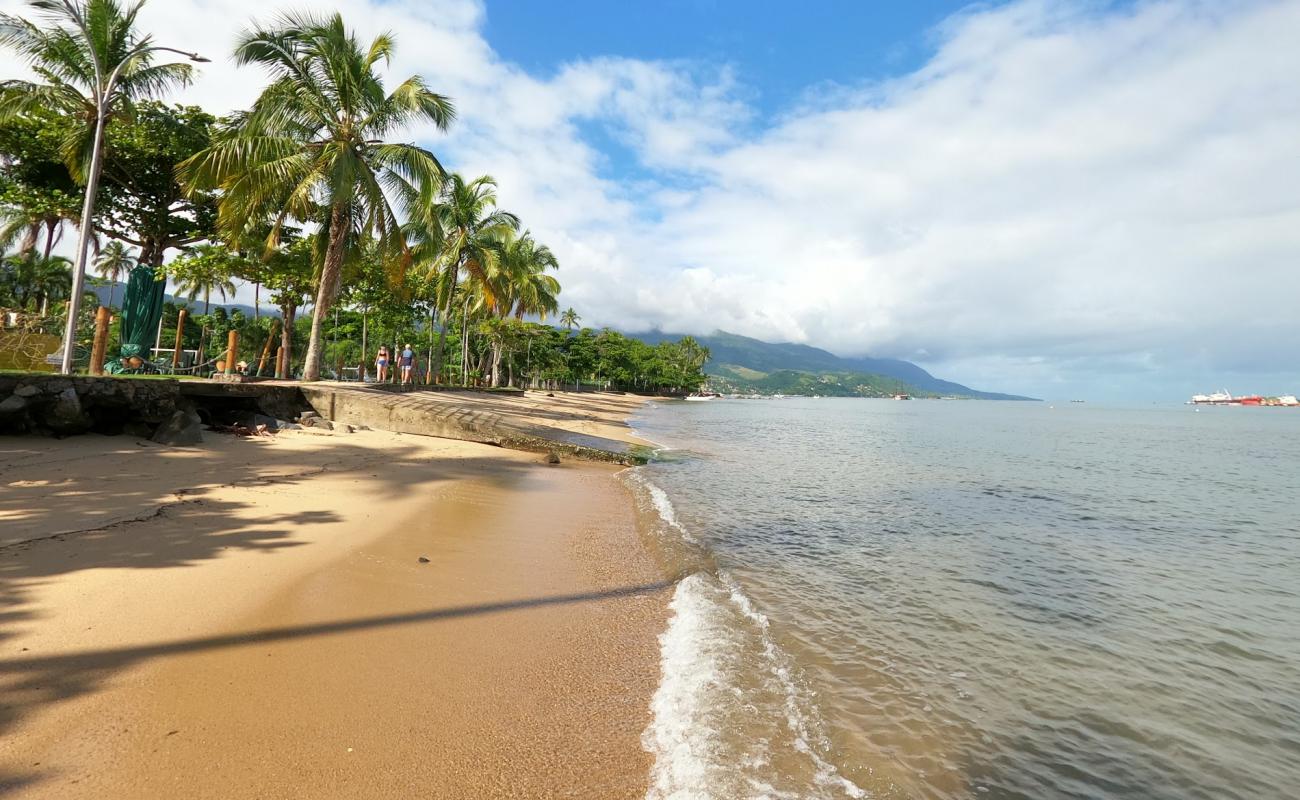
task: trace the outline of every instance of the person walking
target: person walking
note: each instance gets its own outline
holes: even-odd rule
[[[400,357],[401,375],[401,384],[408,385],[412,384],[412,375],[413,371],[415,354],[410,343],[405,345]]]
[[[377,377],[377,382],[386,382],[388,379],[389,352],[387,346],[382,344],[378,350],[376,361]]]

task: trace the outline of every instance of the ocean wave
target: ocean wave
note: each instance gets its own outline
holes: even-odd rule
[[[654,756],[647,800],[703,800],[757,797],[781,800],[864,798],[868,794],[843,776],[826,756],[830,746],[812,693],[799,677],[799,668],[773,637],[770,622],[728,572],[711,568],[692,572],[679,582],[670,604],[671,618],[661,637],[661,681],[651,701],[652,720],[642,737],[643,747]],[[679,536],[691,550],[702,546],[681,522],[667,493],[637,469],[624,471],[641,504],[658,516],[664,534]]]

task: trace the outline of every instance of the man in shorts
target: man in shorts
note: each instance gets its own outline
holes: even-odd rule
[[[402,385],[408,385],[412,384],[412,375],[414,364],[415,354],[409,342],[405,346],[400,356],[401,378]]]

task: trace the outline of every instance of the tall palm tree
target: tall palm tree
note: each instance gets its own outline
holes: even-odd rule
[[[0,45],[15,51],[36,74],[40,81],[10,80],[0,82],[0,119],[41,109],[66,115],[80,123],[70,126],[59,147],[73,175],[86,185],[81,215],[81,232],[64,335],[61,372],[72,372],[73,347],[90,235],[94,228],[94,208],[102,165],[103,135],[111,118],[128,110],[132,102],[191,82],[192,66],[178,63],[154,64],[151,56],[160,51],[182,52],[153,44],[151,37],[137,32],[136,19],[144,0],[123,5],[119,0],[28,0],[28,5],[45,18],[40,25],[11,14],[0,14]],[[204,60],[194,53],[181,53],[194,61]]]
[[[546,269],[559,269],[558,261],[549,247],[536,242],[526,230],[523,234],[509,238],[503,246],[498,281],[496,312],[501,315],[512,314],[521,321],[526,314],[534,314],[544,321],[548,315],[558,312],[559,281],[554,277],[545,273]]]
[[[561,313],[559,318],[561,323],[570,331],[579,324],[581,318],[572,307],[568,307],[565,311]]]
[[[503,242],[518,229],[519,220],[515,215],[497,209],[496,181],[488,175],[467,182],[460,174],[451,174],[446,180],[440,197],[429,198],[415,209],[404,229],[413,244],[413,252],[425,272],[425,281],[437,284],[441,329],[434,357],[433,378],[437,381],[442,365],[447,325],[452,303],[463,274],[472,279],[484,290],[483,297],[490,305],[496,302],[491,286],[497,272]]]
[[[110,295],[107,306],[112,307],[117,284],[123,275],[128,275],[137,262],[137,258],[121,241],[113,240],[103,248],[96,261],[96,268],[100,275],[110,281]]]
[[[430,90],[421,77],[410,77],[387,94],[375,67],[390,58],[395,45],[390,35],[377,36],[366,48],[347,30],[340,14],[322,17],[301,13],[284,13],[274,28],[255,28],[242,34],[234,52],[237,64],[262,66],[273,78],[251,110],[237,117],[234,127],[209,148],[180,165],[181,182],[192,188],[220,188],[223,192],[218,221],[230,241],[237,241],[244,230],[270,217],[275,221],[267,244],[277,241],[280,227],[287,218],[319,225],[325,245],[304,369],[304,380],[319,380],[322,347],[322,325],[338,294],[343,262],[364,237],[375,236],[385,256],[404,270],[409,255],[393,203],[406,212],[432,197],[440,187],[444,171],[432,152],[411,144],[384,143],[384,138],[413,123],[428,121],[446,130],[455,117],[451,100]]]
[[[7,250],[16,244],[20,252],[34,251],[39,240],[43,239],[42,257],[49,258],[55,245],[60,241],[67,224],[76,224],[77,216],[69,216],[62,210],[51,208],[42,208],[17,205],[0,212],[0,250]]]

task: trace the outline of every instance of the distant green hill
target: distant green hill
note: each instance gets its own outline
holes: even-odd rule
[[[1027,397],[979,391],[963,385],[937,378],[913,363],[896,359],[842,358],[827,351],[805,345],[787,343],[775,344],[718,330],[711,335],[694,337],[711,351],[711,358],[704,370],[715,378],[710,384],[721,391],[743,393],[878,397],[904,393],[920,397],[950,396],[1005,400],[1033,400]],[[657,331],[634,336],[652,344],[675,337]]]
[[[767,373],[735,365],[710,363],[706,369],[710,376],[709,385],[713,390],[729,394],[774,394],[842,397],[889,397],[899,393],[923,397],[934,395],[897,379],[885,376],[854,372],[779,370]]]

